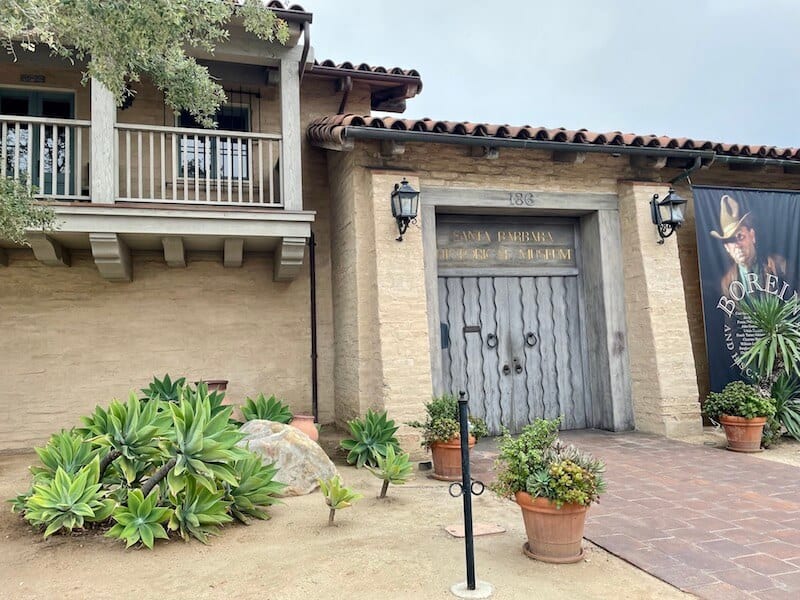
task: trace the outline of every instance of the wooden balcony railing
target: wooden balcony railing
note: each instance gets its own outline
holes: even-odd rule
[[[90,121],[20,116],[0,115],[0,175],[17,179],[36,189],[36,197],[44,199],[77,200],[89,200],[89,193],[88,166],[90,135]]]
[[[270,207],[281,207],[279,158],[281,154],[281,135],[117,123],[116,128],[116,143],[119,171],[117,199],[122,201],[184,203],[210,205],[256,205]]]

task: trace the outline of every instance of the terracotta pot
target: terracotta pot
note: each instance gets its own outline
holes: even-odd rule
[[[727,449],[732,451],[752,453],[761,451],[761,443],[763,428],[767,421],[767,417],[758,417],[750,419],[735,416],[721,415],[720,422],[725,430],[727,441]]]
[[[294,415],[293,420],[288,424],[294,427],[305,433],[308,437],[314,441],[318,441],[319,434],[314,422],[314,417],[307,415]]]
[[[461,456],[461,445],[459,436],[445,442],[434,442],[430,447],[433,459],[434,471],[431,475],[433,478],[446,481],[459,481],[462,479]],[[468,445],[470,449],[476,444],[476,437],[470,436]]]
[[[528,540],[522,547],[528,557],[545,562],[562,564],[580,562],[583,558],[582,540],[588,506],[576,504],[564,504],[559,510],[551,500],[544,498],[535,498],[525,492],[517,492],[514,497],[521,508]]]

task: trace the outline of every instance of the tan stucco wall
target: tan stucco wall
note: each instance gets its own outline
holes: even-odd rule
[[[241,269],[223,269],[220,255],[189,255],[186,269],[169,269],[159,254],[134,254],[134,281],[126,284],[110,283],[102,279],[89,253],[74,253],[71,268],[46,267],[37,262],[27,250],[11,251],[10,266],[0,271],[0,331],[4,332],[0,353],[2,380],[0,387],[0,449],[25,447],[45,441],[50,433],[73,426],[95,406],[145,386],[153,375],[186,375],[189,381],[204,379],[229,379],[229,397],[238,401],[259,391],[285,398],[295,412],[310,411],[310,378],[307,279],[289,283],[273,283],[271,255],[246,255]]]
[[[0,430],[0,449],[22,447],[44,441],[49,433],[72,425],[93,406],[144,386],[152,375],[186,373],[190,380],[202,378],[228,378],[230,395],[235,400],[260,391],[286,398],[295,410],[308,413],[311,408],[309,257],[296,282],[272,283],[272,256],[246,253],[242,269],[223,269],[221,254],[189,255],[187,269],[168,269],[161,254],[134,254],[133,283],[109,283],[101,278],[88,252],[74,252],[71,268],[48,268],[35,261],[29,251],[9,251],[9,267],[0,267],[0,319],[6,332],[0,352],[3,384],[0,394],[0,412],[5,418]],[[310,146],[303,136],[303,173],[304,209],[315,211],[317,309],[319,422],[334,422],[334,386],[333,305],[331,277],[330,207],[326,152]],[[20,73],[45,73],[48,85],[76,92],[76,117],[89,119],[89,88],[80,85],[80,74],[75,70],[44,68],[25,62],[25,55],[7,71],[5,58],[0,71],[0,85],[8,81],[18,88]],[[335,112],[341,100],[331,80],[306,77],[301,90],[301,128],[318,116]],[[146,83],[137,83],[138,94],[130,110],[118,111],[119,122],[174,125],[172,113],[164,108],[161,94]],[[242,86],[262,96],[253,100],[253,131],[279,132],[277,86]],[[208,322],[221,322],[228,333],[212,343],[203,334],[199,347],[194,331]],[[369,110],[369,89],[357,82],[347,103],[356,112]],[[182,337],[155,353],[145,338],[152,336]],[[239,90],[237,81],[225,80],[224,86]],[[196,298],[183,306],[172,299]],[[166,297],[168,306],[162,312],[156,308]],[[19,410],[20,405],[33,405],[29,413]],[[107,343],[105,331],[115,332]],[[65,307],[71,311],[63,324]],[[186,350],[172,350],[184,343]],[[65,305],[64,292],[71,298]]]
[[[677,244],[670,240],[663,244],[656,244],[649,203],[654,194],[665,196],[668,188],[662,184],[623,182],[619,186],[619,194],[626,302],[628,344],[631,358],[631,383],[637,429],[669,436],[677,436],[700,433],[701,423],[698,412],[698,390],[685,302]]]
[[[429,358],[426,293],[422,279],[424,272],[421,229],[428,225],[422,220],[419,228],[412,227],[402,244],[395,242],[396,230],[389,208],[390,187],[404,175],[424,189],[433,186],[542,192],[602,192],[620,195],[623,259],[629,334],[628,339],[632,375],[637,383],[633,391],[633,406],[638,429],[674,435],[696,431],[700,424],[698,396],[677,245],[673,242],[666,250],[655,243],[654,230],[649,224],[648,186],[634,193],[626,180],[638,176],[626,159],[590,154],[582,164],[553,163],[548,153],[502,149],[497,160],[472,157],[468,149],[449,146],[407,144],[404,155],[388,161],[380,156],[378,144],[359,143],[347,159],[331,154],[331,172],[343,172],[341,165],[348,164],[349,182],[358,181],[360,168],[371,179],[371,192],[352,186],[340,194],[355,196],[350,202],[363,207],[371,197],[374,213],[374,233],[365,228],[360,233],[374,235],[377,270],[373,280],[377,282],[384,397],[387,407],[407,420],[419,409],[415,399],[430,388],[430,371],[408,358],[419,353]],[[656,306],[669,314],[675,329],[667,336],[650,322],[650,310]],[[388,380],[394,371],[405,374],[405,396],[392,397]],[[408,317],[400,329],[383,323],[406,310]],[[646,386],[647,374],[661,373],[665,386]],[[667,382],[678,375],[683,386],[670,387]],[[658,276],[659,267],[668,267],[668,277]],[[344,200],[339,208],[350,207]],[[642,272],[646,264],[649,278]],[[648,345],[653,351],[641,352]]]

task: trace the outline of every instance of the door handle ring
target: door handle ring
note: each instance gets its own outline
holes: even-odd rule
[[[538,342],[538,340],[535,334],[531,332],[527,332],[525,336],[525,341],[526,345],[530,347],[534,347]]]
[[[498,339],[496,335],[492,333],[487,334],[486,342],[487,346],[491,349],[497,348],[498,344]]]
[[[505,364],[502,369],[503,374],[506,375],[510,374],[511,370],[510,366],[507,364]]]

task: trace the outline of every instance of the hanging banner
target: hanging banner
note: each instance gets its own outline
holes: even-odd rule
[[[740,303],[751,295],[771,294],[785,301],[795,296],[800,274],[800,192],[771,191],[729,188],[693,187],[697,241],[711,391],[719,391],[730,381],[751,378],[751,374],[742,368],[738,358],[752,346],[756,332],[746,316],[740,309]]]

